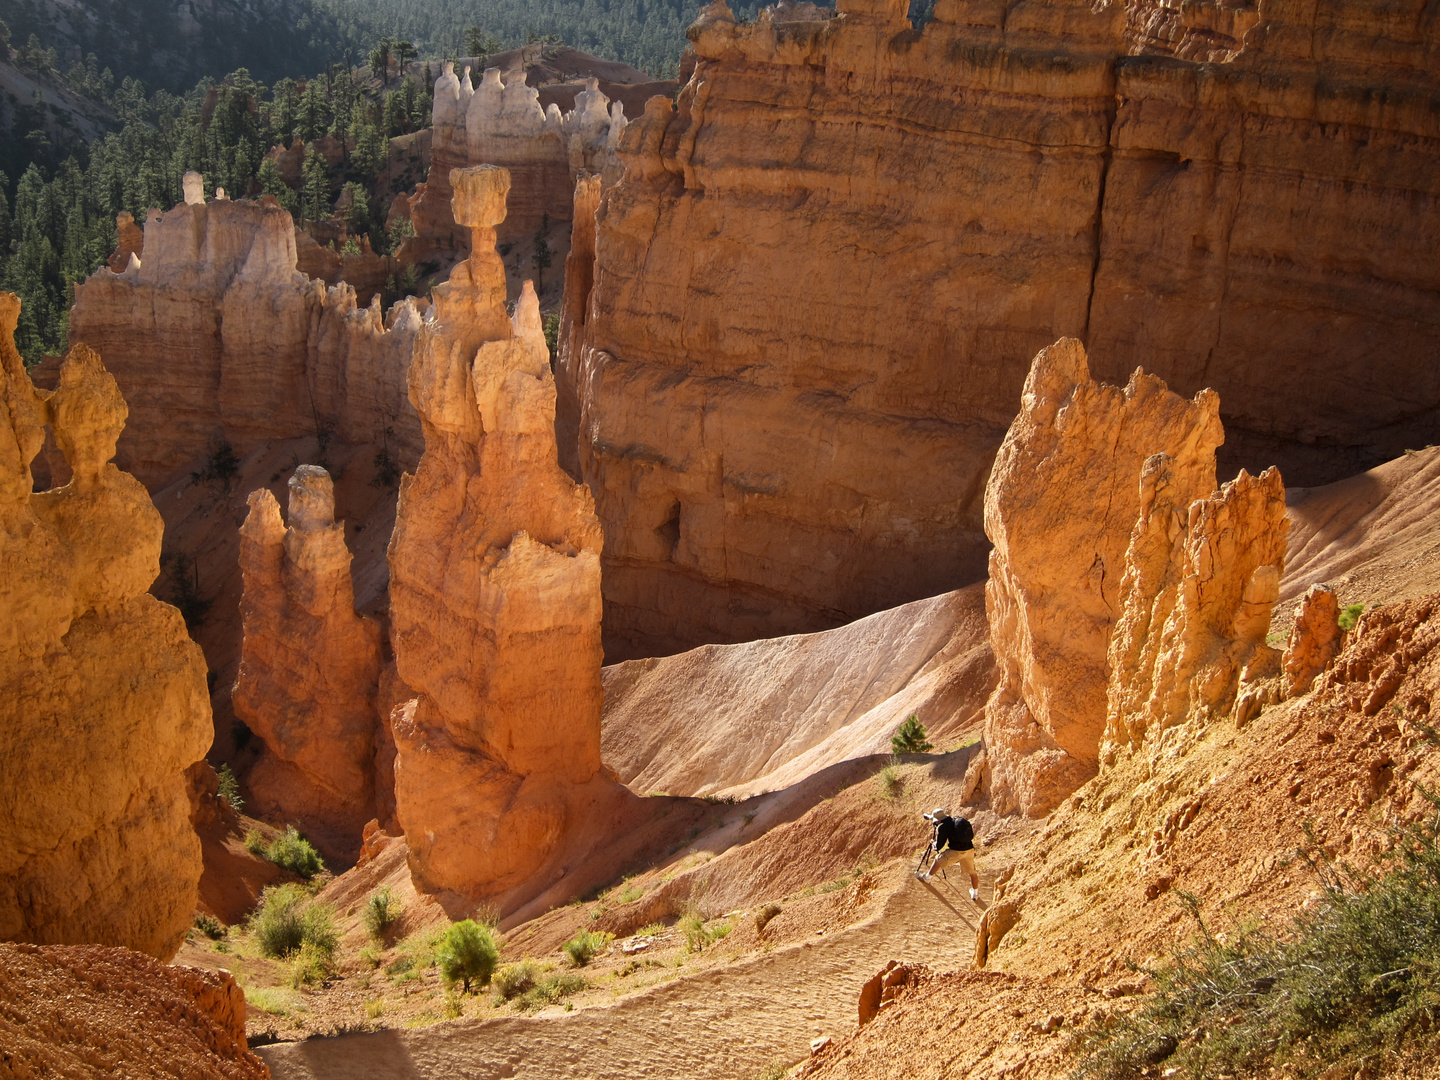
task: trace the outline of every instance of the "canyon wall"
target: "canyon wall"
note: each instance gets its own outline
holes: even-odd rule
[[[185,770],[203,756],[212,739],[205,664],[178,611],[146,592],[159,572],[162,522],[142,484],[110,463],[127,416],[126,402],[96,353],[82,344],[69,351],[52,394],[36,391],[12,342],[20,301],[0,293],[0,398],[5,405],[0,431],[0,940],[125,945],[166,960],[175,954],[192,922],[201,871],[201,845],[192,828]],[[48,425],[73,474],[68,485],[33,495],[30,468]]]
[[[187,201],[166,212],[151,211],[144,228],[143,253],[118,274],[104,266],[76,288],[69,338],[100,350],[132,407],[132,418],[117,450],[117,462],[153,489],[192,467],[196,459],[228,443],[240,457],[271,439],[320,434],[354,443],[384,444],[403,467],[412,467],[421,449],[418,421],[405,398],[404,380],[420,319],[420,305],[409,299],[383,314],[378,303],[358,308],[354,289],[343,283],[331,288],[298,272],[294,221],[274,200],[205,202],[198,174],[187,175]]]
[[[334,489],[328,472],[316,466],[302,465],[289,481],[289,524],[287,529],[275,497],[264,487],[249,496],[250,511],[241,529],[240,564],[245,579],[241,611],[244,635],[240,664],[232,699],[235,712],[266,746],[248,777],[254,812],[271,820],[299,822],[328,861],[352,861],[359,851],[363,826],[376,814],[375,768],[378,690],[383,657],[379,623],[357,615],[344,523],[334,521]]]
[[[1126,600],[1127,544],[1145,505],[1140,478],[1147,459],[1160,454],[1167,463],[1165,493],[1181,509],[1210,494],[1215,485],[1215,451],[1224,439],[1215,392],[1203,391],[1190,401],[1170,392],[1160,379],[1137,370],[1123,389],[1092,380],[1084,347],[1075,339],[1064,339],[1037,354],[1021,395],[1021,409],[998,452],[985,495],[985,528],[992,543],[986,597],[991,640],[1001,678],[985,708],[985,753],[989,794],[995,810],[1042,816],[1096,773],[1106,718],[1107,654],[1115,621]]]
[[[574,273],[566,307],[585,310],[580,332],[566,338],[557,368],[576,430],[575,467],[592,488],[605,533],[606,648],[611,660],[831,625],[983,577],[982,490],[1033,355],[1060,336],[1076,336],[1097,356],[1095,376],[1116,383],[1140,365],[1184,395],[1215,387],[1228,433],[1222,471],[1279,465],[1293,484],[1323,483],[1434,440],[1440,373],[1429,357],[1440,314],[1440,231],[1436,49],[1440,27],[1411,0],[1400,9],[1273,2],[1254,12],[1142,3],[1102,8],[1029,0],[990,4],[940,0],[922,31],[909,26],[904,0],[841,0],[839,13],[785,4],[742,26],[720,2],[706,7],[690,32],[697,66],[675,104],[655,98],[619,139],[625,177],[600,197],[589,273]]]
[[[412,876],[421,888],[491,898],[505,911],[541,893],[565,872],[555,859],[582,826],[601,824],[630,796],[602,771],[600,752],[601,668],[600,530],[588,490],[570,480],[556,464],[555,388],[535,294],[527,283],[512,320],[506,313],[504,267],[493,248],[511,179],[505,170],[486,166],[451,172],[455,219],[472,233],[471,254],[434,293],[434,313],[423,324],[409,377],[409,392],[424,430],[425,450],[416,472],[403,478],[389,553],[392,639],[398,674],[416,695],[392,710],[396,813],[407,839]]]

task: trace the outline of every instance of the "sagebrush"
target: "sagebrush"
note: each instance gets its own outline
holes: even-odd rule
[[[1323,888],[1318,902],[1279,931],[1244,925],[1223,936],[1210,933],[1193,898],[1180,894],[1198,924],[1198,937],[1161,967],[1147,970],[1157,988],[1132,1014],[1098,1020],[1083,1034],[1078,1047],[1085,1056],[1074,1077],[1126,1080],[1162,1065],[1165,1075],[1190,1080],[1263,1073],[1279,1067],[1296,1077],[1348,1076],[1383,1066],[1392,1054],[1440,1050],[1440,812],[1436,812],[1419,825],[1397,828],[1387,862],[1369,876],[1338,870],[1312,857]]]

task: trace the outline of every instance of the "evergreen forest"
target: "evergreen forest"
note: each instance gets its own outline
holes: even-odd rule
[[[373,249],[384,254],[395,242],[382,231],[389,197],[372,184],[389,154],[388,140],[429,125],[433,81],[444,59],[490,53],[538,41],[560,41],[603,58],[620,60],[658,77],[673,76],[700,0],[177,0],[0,0],[0,286],[24,300],[16,344],[29,364],[65,348],[74,285],[98,268],[115,248],[115,215],[126,210],[142,223],[149,208],[168,208],[180,201],[182,175],[193,168],[234,196],[273,194],[302,221],[328,216],[339,200],[351,235],[368,234]],[[307,154],[303,177],[286,184],[267,152],[298,140],[310,145],[329,135],[344,148],[340,166],[326,169],[317,154]],[[758,9],[753,3],[732,5],[742,17]]]

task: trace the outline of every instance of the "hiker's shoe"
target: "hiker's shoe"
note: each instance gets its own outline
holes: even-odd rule
[[[973,888],[969,890],[969,894],[972,901],[978,902],[978,890]]]
[[[919,875],[921,880],[926,881],[930,881],[932,876],[930,872],[926,872]]]

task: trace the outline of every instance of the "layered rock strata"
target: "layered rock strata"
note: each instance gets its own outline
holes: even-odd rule
[[[1091,378],[1085,348],[1075,339],[1064,339],[1036,355],[1021,398],[1021,409],[998,452],[985,494],[985,530],[993,543],[986,594],[991,640],[1000,674],[999,683],[986,706],[985,749],[990,796],[997,811],[1042,815],[1095,774],[1106,720],[1107,653],[1115,620],[1126,602],[1126,547],[1146,504],[1139,480],[1148,457],[1165,454],[1167,494],[1180,508],[1212,492],[1215,481],[1215,449],[1223,442],[1217,395],[1205,390],[1190,401],[1170,392],[1160,379],[1137,370],[1124,388],[1101,385]]]
[[[0,429],[0,939],[54,944],[93,943],[126,945],[166,960],[176,952],[192,920],[201,872],[200,842],[191,827],[186,769],[202,757],[212,740],[204,661],[177,611],[146,592],[159,571],[162,522],[143,486],[110,463],[127,415],[126,402],[96,353],[82,345],[72,349],[62,365],[56,391],[36,392],[11,341],[20,310],[17,297],[0,293],[0,395],[6,407]],[[74,475],[66,486],[32,495],[30,463],[40,448],[48,424]]]
[[[941,0],[921,31],[909,26],[904,0],[842,0],[837,14],[785,4],[742,26],[721,3],[708,6],[690,32],[697,67],[675,105],[657,100],[620,138],[626,177],[601,198],[589,292],[584,332],[559,359],[577,396],[578,462],[606,531],[607,650],[616,658],[828,626],[981,578],[985,569],[980,494],[1034,352],[1063,335],[1079,337],[1103,360],[1095,375],[1115,383],[1140,364],[1184,395],[1213,386],[1225,404],[1226,468],[1279,465],[1295,484],[1324,483],[1433,440],[1440,376],[1429,357],[1440,314],[1440,170],[1436,170],[1439,24],[1366,3],[1355,9],[1278,3],[1225,18],[1213,5],[1080,5],[1016,1],[989,6]]]
[[[236,715],[264,742],[265,750],[249,774],[249,785],[258,816],[299,822],[329,861],[353,861],[359,850],[363,825],[375,815],[376,699],[382,663],[381,630],[376,621],[356,615],[344,524],[334,521],[334,491],[326,470],[309,465],[298,468],[289,483],[289,525],[282,519],[279,504],[267,488],[250,495],[250,511],[241,530],[240,564],[245,580],[241,607],[244,635],[239,671],[232,698]]]
[[[426,448],[415,474],[404,478],[390,548],[392,638],[398,673],[416,694],[392,712],[396,814],[406,836],[412,873],[422,888],[493,898],[505,909],[543,891],[562,870],[551,865],[567,833],[580,821],[608,815],[626,792],[601,774],[600,531],[589,492],[566,477],[556,462],[553,381],[535,294],[527,285],[512,320],[506,314],[504,268],[493,247],[511,179],[504,169],[482,167],[451,172],[455,219],[472,232],[471,254],[434,293],[434,311],[422,328],[409,378],[410,395],[424,429]]]
[[[457,225],[450,211],[452,193],[448,178],[451,169],[483,164],[505,167],[512,175],[511,203],[504,221],[497,226],[502,241],[527,238],[547,219],[555,223],[570,221],[576,174],[615,171],[614,149],[627,121],[621,101],[611,101],[592,77],[574,98],[573,107],[563,112],[555,102],[542,106],[538,89],[528,84],[524,69],[511,69],[503,78],[500,67],[487,67],[477,85],[472,85],[470,67],[457,76],[448,61],[434,86],[432,166],[425,188],[411,210],[418,241],[416,248],[447,250],[462,257],[467,254],[468,229]]]
[[[419,424],[405,399],[404,380],[421,314],[409,299],[383,314],[378,303],[358,308],[354,289],[344,283],[331,287],[298,272],[295,231],[291,216],[273,201],[206,201],[198,178],[186,188],[186,202],[164,213],[152,211],[144,226],[143,257],[118,274],[105,266],[77,287],[69,337],[101,351],[134,410],[116,460],[152,488],[190,468],[195,459],[227,443],[241,456],[267,440],[317,434],[357,443],[384,444],[402,465],[411,466],[420,452]]]

